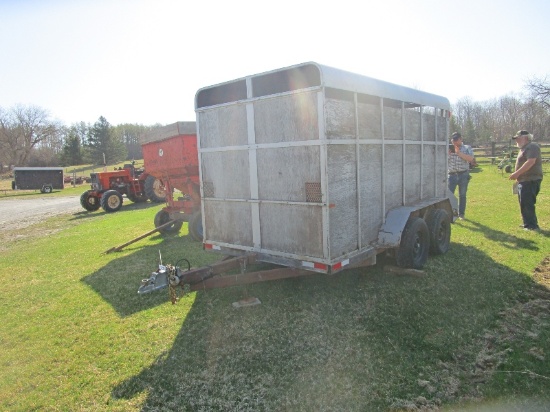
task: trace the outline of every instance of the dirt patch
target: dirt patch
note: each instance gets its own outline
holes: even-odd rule
[[[550,256],[547,256],[535,270],[533,275],[533,279],[540,285],[550,289]]]
[[[415,399],[401,400],[394,405],[396,410],[420,411],[439,411],[442,404],[458,402],[465,404],[480,405],[484,402],[484,384],[490,381],[495,374],[519,374],[525,379],[550,382],[550,375],[542,375],[527,369],[515,371],[498,370],[510,357],[517,342],[526,343],[525,356],[543,361],[549,354],[544,352],[544,332],[550,323],[550,254],[540,264],[533,272],[533,279],[536,283],[519,301],[499,313],[500,318],[493,330],[489,330],[479,339],[449,362],[439,362],[438,372],[427,379],[419,379],[417,384],[432,396],[420,396]],[[529,406],[518,404],[515,409],[508,405],[486,410],[547,410],[548,404],[544,403],[543,408],[534,404]],[[471,411],[480,409],[463,409]]]

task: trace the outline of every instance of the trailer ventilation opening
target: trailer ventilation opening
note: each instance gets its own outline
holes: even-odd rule
[[[323,202],[322,201],[321,183],[319,182],[307,182],[305,183],[306,193],[306,202],[319,203]]]
[[[306,65],[294,68],[270,73],[252,78],[253,97],[259,97],[313,87],[320,86],[321,82],[319,69],[314,65]]]
[[[197,96],[197,108],[212,106],[246,99],[247,95],[246,90],[246,81],[243,80],[233,82],[220,85],[200,91]]]

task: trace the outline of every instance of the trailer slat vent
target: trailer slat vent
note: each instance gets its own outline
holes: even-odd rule
[[[205,107],[237,101],[246,99],[247,95],[246,90],[246,81],[244,80],[231,82],[217,86],[205,89],[199,92],[197,96],[197,108]]]
[[[209,182],[205,181],[203,183],[203,196],[207,198],[212,197],[215,195],[213,182]]]
[[[307,182],[305,183],[306,193],[306,202],[317,203],[321,203],[322,201],[321,184],[320,182]]]
[[[271,95],[306,88],[313,87],[321,85],[321,75],[318,67],[312,64],[309,64],[298,67],[296,67],[256,76],[252,78],[253,93],[254,97],[258,97]]]

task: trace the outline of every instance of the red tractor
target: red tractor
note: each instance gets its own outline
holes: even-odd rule
[[[120,168],[110,171],[91,173],[91,190],[88,190],[81,195],[80,200],[82,207],[88,211],[93,211],[97,210],[101,207],[107,212],[116,212],[121,208],[123,201],[122,195],[126,195],[128,199],[134,202],[144,202],[149,199],[154,202],[164,202],[166,196],[163,184],[154,177],[148,174],[142,169],[138,169],[134,167],[134,163],[130,164],[125,164],[123,168]]]

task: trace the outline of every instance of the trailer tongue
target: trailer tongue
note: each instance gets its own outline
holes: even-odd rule
[[[188,266],[186,270],[179,266],[159,264],[157,271],[152,273],[150,277],[143,280],[138,290],[138,294],[144,294],[169,287],[171,300],[174,305],[178,299],[178,288],[181,293],[193,291],[242,285],[264,281],[274,280],[302,276],[315,273],[309,271],[286,267],[282,267],[268,270],[256,271],[247,273],[247,268],[256,262],[256,253],[249,253],[241,256],[227,259],[202,268],[191,269],[187,260]],[[222,276],[223,274],[239,268],[240,274]]]

